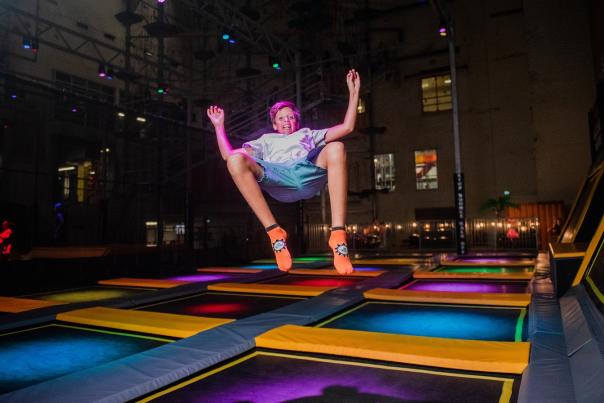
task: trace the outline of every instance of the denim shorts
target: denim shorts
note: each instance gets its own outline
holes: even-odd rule
[[[312,162],[306,159],[299,160],[291,164],[273,163],[254,158],[255,161],[263,168],[264,174],[258,181],[261,188],[275,199],[282,202],[293,202],[314,197],[319,192],[324,189],[327,182],[327,170],[316,165]]]

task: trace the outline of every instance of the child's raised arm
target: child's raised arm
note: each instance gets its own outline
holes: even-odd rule
[[[349,102],[343,123],[329,128],[326,134],[325,139],[327,143],[338,139],[352,132],[355,126],[357,113],[357,107],[359,99],[360,85],[360,77],[357,71],[351,68],[346,77],[346,80],[349,92]]]
[[[227,137],[226,132],[224,125],[224,113],[223,109],[217,106],[211,105],[207,110],[207,114],[209,118],[215,129],[216,137],[220,153],[223,159],[226,160],[229,156],[235,152],[241,152],[246,153],[245,149],[238,149],[234,150]]]

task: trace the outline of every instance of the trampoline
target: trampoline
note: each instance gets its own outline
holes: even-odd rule
[[[276,309],[305,299],[306,298],[291,296],[278,296],[251,294],[231,293],[207,292],[205,293],[196,295],[139,307],[139,310],[209,317],[239,319]]]
[[[203,282],[226,281],[234,281],[238,280],[243,277],[250,275],[246,273],[218,273],[220,272],[210,273],[211,272],[203,273],[199,272],[190,274],[175,276],[167,278],[169,280],[183,281],[190,282]]]
[[[399,289],[424,291],[480,293],[530,293],[530,287],[527,281],[484,280],[458,280],[436,279],[416,279],[403,285]]]
[[[524,273],[530,273],[534,272],[534,266],[517,267],[503,266],[439,266],[433,272],[458,273],[490,273],[488,274],[497,273],[507,273],[511,274]]]
[[[427,304],[378,301],[365,301],[359,305],[317,324],[317,327],[323,327],[420,336],[450,338],[474,340],[519,341],[526,340],[527,325],[526,308],[464,305]]]
[[[56,301],[58,302],[71,303],[97,301],[101,301],[116,298],[122,298],[136,296],[156,290],[151,288],[127,287],[97,286],[87,287],[34,294],[22,296],[39,300]]]
[[[308,275],[286,274],[286,275],[258,282],[261,284],[274,284],[298,286],[325,287],[344,287],[354,285],[367,279],[363,277],[342,276],[336,275]]]
[[[53,323],[37,327],[6,333],[0,335],[0,393],[5,393],[88,368],[103,364],[165,344],[174,340],[163,337],[156,337],[120,331],[114,331],[84,326],[75,326],[58,323]]]
[[[414,367],[368,360],[357,360],[334,356],[315,355],[291,352],[287,353],[259,349],[249,354],[138,401],[179,402],[253,402],[274,403],[281,402],[302,403],[339,401],[344,402],[449,402],[484,403],[491,402],[504,403],[516,401],[519,379],[509,375],[492,375]]]

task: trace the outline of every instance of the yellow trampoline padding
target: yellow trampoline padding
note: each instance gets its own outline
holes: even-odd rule
[[[537,262],[533,259],[522,259],[522,260],[499,262],[495,261],[491,262],[476,262],[448,260],[443,260],[439,263],[443,266],[468,266],[497,267],[501,266],[506,267],[513,267],[534,266]]]
[[[453,339],[402,335],[327,328],[316,328],[293,325],[286,325],[273,329],[255,338],[258,347],[354,357],[418,365],[473,371],[521,374],[528,364],[530,343],[526,342],[505,342]]]
[[[352,264],[367,264],[390,265],[405,265],[421,263],[431,259],[432,258],[360,258],[356,259],[351,259]]]
[[[532,280],[534,272],[520,273],[455,273],[439,272],[415,271],[412,276],[416,279],[449,279],[453,280],[457,279],[459,280],[466,279],[505,280]]]
[[[481,293],[459,292],[436,292],[413,290],[397,290],[381,288],[377,288],[364,292],[364,298],[387,301],[415,302],[440,303],[474,305],[503,306],[508,307],[527,307],[531,301],[531,294],[507,293]]]
[[[294,296],[317,296],[336,287],[303,286],[299,286],[278,284],[258,284],[236,283],[218,283],[208,285],[207,290],[216,291],[250,293],[263,294],[274,294]]]
[[[211,272],[215,273],[217,272],[224,273],[258,273],[264,271],[261,269],[242,268],[232,267],[208,267],[204,268],[197,268],[197,272]]]
[[[63,302],[40,300],[22,298],[4,297],[0,297],[0,312],[13,313],[18,313],[40,308],[49,307],[47,306],[63,305]]]
[[[549,251],[551,256],[556,259],[571,258],[584,258],[587,248],[587,244],[583,243],[549,243]]]
[[[288,271],[289,274],[308,275],[334,275],[339,276],[340,274],[334,269],[292,269]],[[347,277],[377,277],[384,273],[384,270],[378,270],[374,271],[355,271],[352,273],[344,275]]]
[[[187,281],[174,280],[160,279],[138,278],[117,278],[115,279],[101,280],[97,283],[103,285],[122,286],[135,287],[158,288],[171,288],[185,284],[191,283]]]
[[[164,313],[97,307],[93,307],[57,314],[57,320],[81,324],[125,330],[181,338],[189,337],[198,333],[233,321],[233,319],[210,318]]]

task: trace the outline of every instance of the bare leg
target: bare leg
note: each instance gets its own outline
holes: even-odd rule
[[[227,162],[228,169],[237,187],[244,198],[261,223],[265,228],[276,223],[276,220],[271,211],[256,179],[262,175],[262,168],[252,159],[240,153],[234,153],[228,157]]]
[[[328,243],[334,254],[334,268],[341,274],[351,274],[354,270],[348,256],[345,225],[347,197],[347,174],[346,153],[343,143],[339,142],[331,142],[325,146],[318,156],[316,164],[328,170],[328,185],[330,200],[332,224],[332,231]]]
[[[261,190],[257,180],[262,174],[262,169],[255,161],[243,154],[239,153],[234,153],[229,156],[227,160],[227,167],[237,187],[252,210],[265,228],[274,227],[267,232],[269,236],[279,269],[283,271],[289,270],[292,265],[292,259],[286,244],[287,234],[281,227],[277,226],[276,221]]]
[[[316,165],[328,170],[328,186],[330,202],[332,227],[339,227],[345,225],[346,218],[347,196],[347,167],[346,152],[343,143],[335,141],[327,144],[320,153],[316,161]]]

